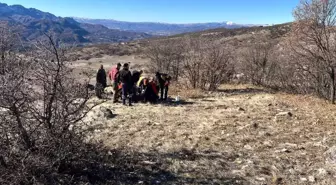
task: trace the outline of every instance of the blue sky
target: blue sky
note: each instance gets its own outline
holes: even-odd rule
[[[0,2],[10,4],[20,4],[28,8],[32,7],[40,10],[49,12],[59,16],[71,16],[91,18],[96,18],[113,19],[125,21],[133,21],[138,22],[145,21],[156,22],[179,23],[215,22],[230,21],[237,23],[270,24],[282,23],[292,21],[292,11],[300,0],[0,0]]]

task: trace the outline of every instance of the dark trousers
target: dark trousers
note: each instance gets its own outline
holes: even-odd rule
[[[155,93],[151,86],[147,86],[149,87],[146,87],[144,94],[144,100],[145,102],[156,103],[158,98],[157,94],[155,94]]]
[[[123,104],[126,104],[126,100],[128,97],[129,105],[131,105],[132,101],[132,85],[123,83],[122,86],[122,96]]]
[[[160,96],[161,94],[160,99],[163,100],[167,100],[168,96],[168,91],[169,87],[164,85],[160,85]]]

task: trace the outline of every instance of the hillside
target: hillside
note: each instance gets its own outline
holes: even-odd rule
[[[185,38],[190,38],[194,40],[202,40],[202,42],[211,43],[219,43],[226,44],[236,49],[237,52],[252,44],[256,41],[269,42],[277,42],[286,36],[286,35],[291,29],[291,23],[284,24],[271,26],[261,26],[244,28],[228,29],[222,28],[190,33],[179,34],[177,35],[153,38],[144,39],[125,43],[124,45],[118,44],[105,44],[95,45],[78,48],[70,54],[76,59],[82,59],[99,58],[105,55],[115,55],[119,56],[126,55],[143,55],[145,50],[153,43],[163,43],[168,40],[182,41]]]
[[[125,184],[225,184],[248,185],[271,184],[277,185],[286,184],[333,184],[335,172],[335,143],[336,135],[334,127],[335,113],[335,107],[326,102],[315,98],[274,93],[265,89],[251,86],[221,86],[218,93],[195,93],[191,96],[187,96],[187,91],[175,91],[172,97],[179,92],[184,100],[179,104],[172,103],[156,105],[138,104],[133,107],[125,107],[107,101],[91,112],[85,120],[88,124],[85,128],[91,132],[86,139],[92,142],[101,142],[110,149],[109,155],[113,156],[117,162],[114,167],[123,166],[123,172],[117,177],[110,177],[111,182]],[[114,117],[110,119],[104,117],[102,110],[107,108],[113,111]]]
[[[97,43],[101,43],[122,42],[145,38],[151,37],[150,35],[142,33],[129,32],[117,30],[110,29],[106,28],[108,27],[85,24],[80,23],[71,18],[66,18],[58,17],[52,14],[35,9],[31,8],[26,8],[20,5],[9,6],[6,4],[0,3],[0,22],[6,22],[15,27],[19,27],[22,33],[22,37],[25,41],[29,41],[38,39],[43,36],[44,33],[48,32],[52,32],[57,38],[65,43],[74,44],[72,43],[82,44]]]
[[[237,24],[227,21],[228,22],[209,23],[205,23],[183,24],[169,24],[165,23],[145,22],[133,22],[119,21],[108,19],[90,19],[73,17],[76,21],[84,23],[97,24],[103,25],[109,28],[114,29],[129,31],[142,32],[154,35],[160,35],[164,36],[184,33],[200,31],[209,29],[220,28],[235,29],[233,28],[247,27],[254,26],[252,25]]]

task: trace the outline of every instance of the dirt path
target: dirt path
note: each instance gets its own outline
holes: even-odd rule
[[[331,150],[336,146],[336,107],[316,98],[267,93],[260,89],[237,89],[231,88],[206,96],[205,98],[188,100],[179,104],[154,105],[138,104],[133,107],[124,107],[107,102],[101,105],[112,110],[116,117],[108,120],[104,118],[99,106],[89,116],[87,120],[91,122],[89,127],[93,134],[88,138],[92,141],[101,141],[112,150],[120,150],[139,159],[136,165],[147,167],[153,170],[158,169],[163,170],[171,175],[163,174],[153,181],[139,181],[139,184],[158,184],[166,182],[168,184],[333,184],[336,180],[336,151]]]

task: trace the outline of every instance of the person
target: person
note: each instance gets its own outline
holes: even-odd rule
[[[160,92],[160,98],[161,102],[162,100],[166,101],[168,97],[168,93],[171,77],[167,74],[163,74],[159,72],[158,73],[157,71],[156,76],[157,79]]]
[[[103,65],[101,65],[99,70],[98,70],[96,78],[96,82],[102,85],[104,89],[107,87],[106,74],[106,72]]]
[[[119,85],[118,79],[119,71],[121,67],[121,64],[119,63],[118,62],[117,66],[114,67],[110,70],[109,75],[108,75],[111,82],[111,83],[113,90],[113,103],[116,103],[118,98],[118,83]]]
[[[158,95],[157,84],[155,82],[154,78],[152,77],[148,79],[147,79],[144,79],[144,83],[142,84],[144,87],[144,100],[145,102],[156,103],[158,99]],[[148,80],[148,84],[147,81],[147,80]]]
[[[102,98],[102,94],[104,90],[107,86],[106,79],[106,72],[102,64],[100,67],[100,68],[97,73],[96,78],[96,85],[95,89],[96,95],[100,100]]]
[[[133,84],[137,84],[137,82],[138,82],[140,78],[143,73],[143,70],[137,71],[138,70],[134,70],[132,73],[132,78]]]
[[[140,94],[139,89],[137,86],[137,82],[138,82],[143,72],[141,69],[140,71],[134,70],[132,73],[132,81],[133,85],[132,83],[133,97],[133,101],[136,102],[138,101],[138,95]]]
[[[129,69],[129,65],[130,64],[126,63],[123,65],[123,69],[119,72],[119,80],[117,81],[120,81],[122,85],[122,95],[123,105],[126,105],[126,100],[128,97],[129,105],[130,107],[132,104],[132,90],[133,84],[131,71],[130,73]]]

